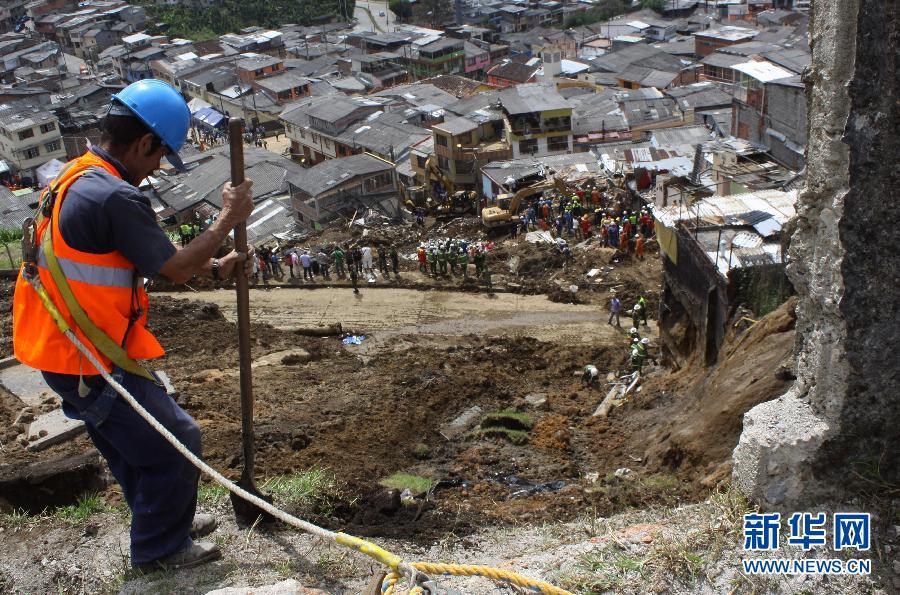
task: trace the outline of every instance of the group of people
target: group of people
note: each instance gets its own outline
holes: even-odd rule
[[[644,295],[640,295],[630,311],[633,325],[629,330],[628,358],[633,372],[642,373],[642,368],[646,359],[650,359],[657,365],[657,359],[649,353],[650,340],[646,337],[641,337],[639,330],[642,322],[644,327],[648,327],[648,304]],[[611,312],[609,324],[612,324],[613,312],[622,306],[615,293],[611,299]],[[617,327],[619,325],[618,311],[615,315]]]
[[[434,277],[462,274],[465,278],[469,278],[469,262],[475,264],[475,278],[480,278],[485,275],[486,247],[480,243],[469,243],[466,239],[448,238],[433,240],[426,243],[421,243],[417,249],[417,255],[419,271]]]
[[[642,323],[644,327],[648,327],[648,304],[646,299],[643,295],[639,295],[638,299],[629,312],[632,317],[633,326],[628,330],[628,360],[632,371],[641,374],[645,360],[649,358],[656,365],[658,360],[650,353],[650,340],[646,337],[641,337],[639,329]],[[599,371],[594,365],[590,364],[583,367],[581,382],[583,387],[592,388],[596,384],[599,378]],[[612,325],[614,320],[617,327],[621,328],[620,316],[622,304],[614,289],[610,302],[610,312],[608,324]]]
[[[186,221],[179,225],[178,229],[178,233],[181,245],[182,248],[189,244],[195,237],[199,236],[203,228],[201,226],[199,220],[192,221]]]
[[[197,129],[194,134],[195,142],[200,151],[225,144],[228,140],[227,130],[214,129],[209,131]]]
[[[283,280],[287,271],[290,279],[299,279],[305,282],[313,282],[319,277],[330,281],[333,272],[338,279],[345,279],[349,277],[355,289],[359,277],[364,275],[368,278],[374,276],[377,265],[377,271],[387,279],[392,272],[396,277],[400,274],[398,249],[392,244],[382,245],[373,250],[372,246],[355,244],[348,246],[336,244],[304,248],[294,247],[280,250],[276,248],[263,248],[257,252],[257,261],[253,263],[252,279],[257,283],[261,276],[264,284],[271,278]]]
[[[598,237],[603,246],[615,248],[634,254],[640,260],[644,259],[646,240],[655,233],[654,219],[646,209],[628,211],[620,202],[602,207],[601,193],[595,187],[589,194],[590,204],[585,204],[587,193],[581,189],[570,195],[554,193],[533,201],[518,217],[511,230],[513,236],[537,229],[549,231],[559,238],[565,236],[579,240],[585,240],[594,236]]]

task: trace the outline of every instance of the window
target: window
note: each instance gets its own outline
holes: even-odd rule
[[[447,147],[448,145],[448,138],[440,134],[435,134],[435,140],[436,144],[440,146]]]
[[[449,169],[449,162],[447,158],[442,156],[438,156],[438,165],[439,169],[446,171],[450,170]]]
[[[472,136],[471,132],[467,132],[459,135],[453,138],[453,142],[456,144],[467,145],[472,142]]]
[[[538,143],[537,139],[527,139],[519,142],[519,151],[521,155],[531,155],[536,153],[538,147]]]
[[[25,159],[33,159],[39,157],[40,153],[38,147],[33,147],[24,151]]]
[[[59,140],[45,143],[44,147],[46,151],[50,153],[60,150],[61,145]]]
[[[42,134],[45,134],[50,132],[56,129],[56,126],[54,122],[49,122],[44,124],[40,125],[40,130]]]
[[[548,141],[548,151],[566,151],[569,149],[568,140],[568,136],[556,136],[554,137],[549,137],[547,143]]]
[[[415,156],[416,160],[416,163],[418,168],[423,169],[425,168],[427,160],[425,157],[418,155]]]
[[[472,173],[474,166],[474,161],[460,160],[455,160],[455,172],[458,174],[465,174]]]
[[[32,128],[30,128],[19,132],[18,135],[19,140],[24,140],[28,138],[30,138],[34,136],[34,132]]]
[[[332,146],[332,142],[331,140],[326,138],[325,140],[324,138],[324,146],[327,148],[331,148]]]

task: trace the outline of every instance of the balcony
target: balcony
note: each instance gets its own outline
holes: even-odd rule
[[[451,148],[446,146],[435,144],[434,148],[437,155],[449,159],[456,160],[471,159],[474,151],[476,150],[475,147],[468,147],[464,146]]]
[[[527,118],[519,118],[509,121],[509,128],[512,134],[517,137],[527,137],[533,135],[555,133],[571,134],[571,119],[567,117],[565,118],[554,118],[541,121],[533,117]]]

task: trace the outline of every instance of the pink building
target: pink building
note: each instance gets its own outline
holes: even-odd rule
[[[490,67],[491,63],[490,51],[472,43],[466,41],[465,46],[465,61],[464,72],[466,76],[476,79],[483,79],[485,71]]]

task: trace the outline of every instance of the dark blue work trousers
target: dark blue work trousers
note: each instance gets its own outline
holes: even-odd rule
[[[78,376],[44,373],[44,377],[50,387],[62,397],[64,413],[71,418],[84,421],[92,441],[104,457],[121,488],[132,513],[131,536],[131,565],[141,565],[174,553],[189,543],[189,534],[196,507],[199,471],[177,451],[98,375],[88,382],[93,386],[85,398],[78,395]],[[201,433],[197,424],[161,387],[146,379],[115,368],[112,375],[156,419],[195,454],[201,456]]]

